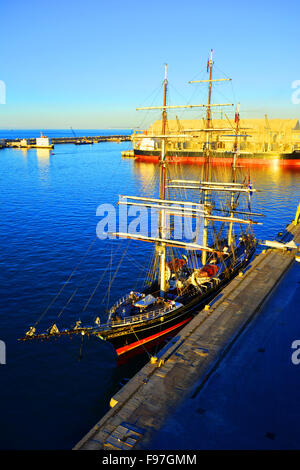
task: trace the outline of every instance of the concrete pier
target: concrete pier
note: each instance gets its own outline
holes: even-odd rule
[[[97,450],[104,449],[113,450],[148,449],[151,442],[169,417],[173,415],[188,396],[197,395],[220,365],[236,341],[259,312],[295,259],[295,251],[268,249],[256,256],[247,270],[236,277],[208,307],[204,309],[174,338],[160,351],[155,362],[148,362],[111,400],[111,408],[106,414],[74,448],[76,450]],[[291,223],[287,228],[287,232],[292,234],[296,243],[300,243],[300,224]]]
[[[100,136],[70,137],[56,137],[51,138],[52,144],[61,144],[83,142],[87,140],[92,143],[111,142],[117,142],[117,143],[121,142],[130,141],[132,136],[128,135],[110,135],[108,136]],[[21,148],[22,146],[21,139],[3,139],[2,143],[0,143],[0,148],[8,147],[12,147]],[[36,143],[36,138],[30,138],[26,139],[28,147],[34,147]]]

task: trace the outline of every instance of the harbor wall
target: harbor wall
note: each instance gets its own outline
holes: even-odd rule
[[[91,143],[110,142],[123,142],[131,140],[131,136],[117,135],[112,135],[108,136],[96,136],[74,137],[56,137],[49,139],[52,144],[61,144],[83,142],[86,140],[90,141]],[[3,147],[2,148],[7,147],[17,147],[17,148],[29,146],[36,146],[38,139],[34,138],[30,138],[28,139],[3,139],[2,142]],[[1,142],[0,147],[1,148]]]

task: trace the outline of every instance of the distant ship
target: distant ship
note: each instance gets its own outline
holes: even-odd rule
[[[229,80],[228,78],[212,80],[212,69],[209,69],[210,73],[209,80],[192,81],[188,83],[208,83],[208,91],[210,103],[209,110],[209,128],[206,119],[183,120],[175,119],[167,121],[166,134],[173,134],[177,132],[179,137],[166,140],[166,161],[170,163],[189,164],[205,163],[207,145],[211,146],[210,150],[213,154],[213,160],[216,165],[220,163],[231,165],[233,157],[236,151],[235,146],[235,127],[238,113],[236,109],[234,120],[230,119],[225,115],[225,119],[212,119],[213,106],[225,106],[211,104],[212,81],[219,82]],[[241,164],[254,165],[269,165],[273,163],[288,166],[300,166],[300,127],[298,119],[269,119],[266,114],[264,119],[239,119],[240,132],[239,151],[239,160]],[[152,162],[158,162],[161,154],[161,140],[159,136],[162,126],[162,120],[153,123],[148,130],[132,134],[133,150],[133,155],[136,160]],[[166,106],[165,109],[172,108],[185,108],[201,107],[201,105]],[[153,106],[144,109],[157,109]]]
[[[50,139],[46,136],[43,135],[41,131],[41,134],[39,138],[36,138],[36,144],[34,145],[32,145],[32,147],[37,148],[49,149],[53,149],[54,148],[54,144],[52,144]]]
[[[240,150],[240,163],[250,165],[265,165],[278,164],[282,166],[300,167],[300,144],[299,148],[295,147],[284,151],[267,150],[255,151],[247,150],[247,145],[245,150]],[[178,141],[167,143],[166,159],[168,163],[187,164],[203,164],[205,161],[205,143],[197,140],[197,135],[191,149],[189,143],[185,142],[183,137]],[[137,160],[158,163],[160,156],[160,145],[155,135],[145,134],[135,134],[132,136],[133,146],[133,157]],[[219,142],[219,148],[214,148],[212,151],[214,155],[214,164],[226,164],[230,165],[234,154],[234,150],[226,150],[222,149],[223,142]],[[240,121],[243,125],[243,120]],[[214,145],[217,147],[218,143]]]

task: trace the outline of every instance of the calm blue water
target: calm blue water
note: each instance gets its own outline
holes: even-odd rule
[[[102,143],[93,145],[77,146],[71,144],[56,145],[53,154],[45,150],[33,149],[28,150],[8,149],[0,150],[0,205],[1,215],[0,238],[0,285],[1,301],[0,338],[7,344],[7,365],[0,365],[1,388],[0,393],[0,448],[19,449],[67,449],[73,446],[107,410],[110,397],[118,389],[121,378],[130,376],[142,364],[143,358],[117,369],[114,353],[110,345],[95,339],[84,339],[82,357],[79,362],[80,343],[78,339],[39,343],[23,343],[17,341],[39,317],[62,287],[72,271],[86,255],[68,284],[41,320],[40,329],[47,328],[63,309],[59,322],[59,326],[68,326],[79,318],[86,321],[98,315],[105,319],[105,308],[128,290],[136,289],[144,280],[151,247],[132,241],[117,242],[112,240],[102,241],[96,238],[97,206],[103,203],[116,203],[120,194],[157,194],[157,169],[155,165],[135,162],[129,159],[121,159],[121,151],[130,148],[130,143]],[[274,167],[267,169],[251,169],[251,181],[263,191],[254,196],[253,210],[262,211],[267,215],[263,226],[259,226],[256,231],[258,238],[273,238],[294,216],[299,199],[300,173]],[[175,171],[187,177],[198,177],[201,167],[188,166]],[[128,249],[108,296],[107,287],[122,256],[124,247]],[[84,307],[102,275],[103,279],[84,313]],[[76,296],[67,303],[76,288]],[[82,135],[93,135],[85,129]],[[217,171],[229,173],[225,168]],[[44,133],[51,137],[50,130]]]

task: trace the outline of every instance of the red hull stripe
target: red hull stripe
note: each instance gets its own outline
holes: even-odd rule
[[[183,325],[189,321],[190,321],[191,317],[167,329],[148,337],[117,349],[116,351],[118,356],[133,349],[143,345],[168,333]]]
[[[293,159],[283,158],[273,159],[255,158],[239,157],[239,162],[242,163],[255,166],[256,165],[266,165],[270,166],[274,165],[285,166],[293,166],[300,167],[300,159]],[[202,164],[205,162],[205,158],[201,157],[185,157],[167,156],[166,161],[170,163],[189,164]],[[136,154],[136,160],[140,161],[156,163],[159,161],[159,157],[154,155],[140,155]],[[217,164],[221,163],[231,165],[233,160],[232,158],[213,157],[212,164]]]

